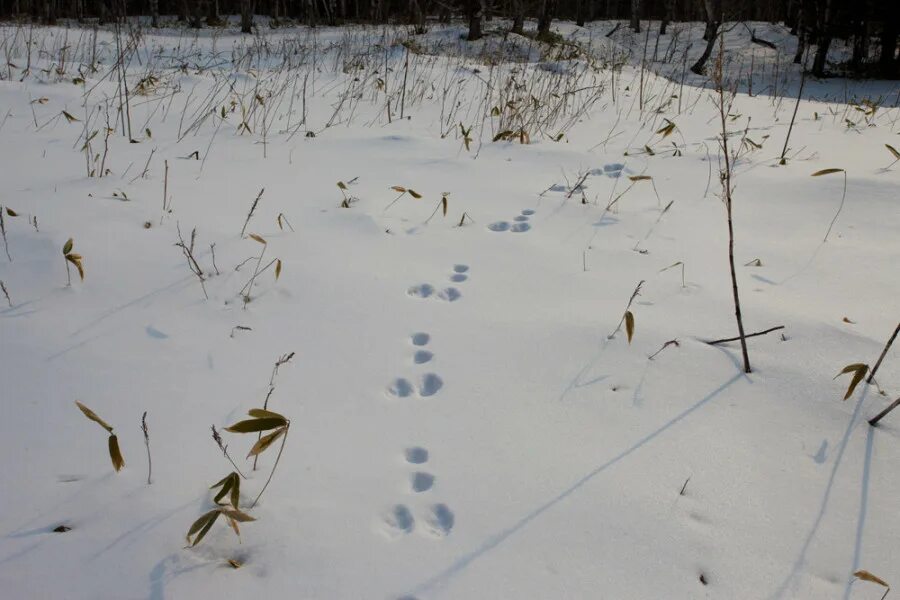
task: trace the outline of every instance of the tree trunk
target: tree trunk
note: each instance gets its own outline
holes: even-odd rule
[[[556,6],[556,0],[543,0],[542,10],[537,25],[537,38],[546,40],[549,37],[552,20]]]
[[[665,0],[665,9],[664,16],[661,23],[659,31],[659,35],[666,35],[668,25],[674,18],[674,13],[676,0]]]
[[[219,14],[218,0],[208,0],[208,5],[207,16],[206,21],[207,25],[212,26],[218,25],[220,21]],[[153,0],[157,2],[159,0]]]
[[[640,22],[641,0],[631,0],[631,5],[630,26],[635,33],[640,33]]]
[[[482,13],[481,0],[466,0],[466,11],[469,24],[469,28],[467,38],[468,41],[474,41],[482,38],[481,23]]]
[[[817,47],[813,63],[812,72],[815,77],[824,77],[828,51],[832,40],[833,32],[832,22],[833,14],[832,0],[825,0],[825,5],[819,20]]]
[[[240,0],[241,31],[241,33],[247,34],[252,33],[254,6],[252,0]]]
[[[415,28],[415,32],[418,34],[422,34],[426,32],[425,25],[425,17],[418,0],[409,0],[409,7],[410,17]]]
[[[511,9],[513,14],[513,18],[511,32],[521,35],[524,33],[524,0],[511,0]]]
[[[717,4],[716,0],[704,0],[704,4],[707,20],[705,37],[707,44],[701,57],[691,66],[690,70],[696,74],[703,74],[705,66],[713,50],[718,32],[719,24],[720,8]]]
[[[577,4],[576,9],[576,25],[580,27],[584,27],[585,25],[587,9],[589,0],[576,0]]]
[[[900,36],[900,7],[897,3],[888,1],[881,9],[883,26],[880,36],[879,70],[882,77],[889,78],[900,78],[900,59],[896,58],[898,37]]]
[[[151,16],[151,27],[155,28],[159,28],[159,0],[149,0],[149,5]]]

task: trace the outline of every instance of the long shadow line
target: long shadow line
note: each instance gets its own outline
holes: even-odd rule
[[[855,407],[841,441],[820,505],[817,515],[794,563],[791,570],[772,595],[771,598],[775,599],[784,597],[788,587],[801,568],[805,563],[807,553],[824,517],[836,477],[837,472],[842,462],[843,455],[849,442],[850,437],[855,425],[863,403],[867,395],[868,388],[865,388]]]
[[[487,539],[481,546],[462,556],[447,568],[415,587],[411,594],[415,595],[429,591],[446,579],[459,573],[475,561],[504,542],[552,507],[564,500],[596,476],[625,458],[708,403],[724,390],[743,377],[743,373],[738,373],[670,420],[585,475],[553,498],[536,508],[511,526]]]
[[[863,472],[861,481],[860,504],[855,542],[853,563],[850,572],[854,573],[859,570],[863,537],[867,515],[869,490],[870,484],[870,473],[873,449],[875,427],[869,427],[867,432],[866,449],[863,467]],[[843,596],[844,600],[848,600],[850,596],[851,586],[855,578],[853,577],[848,577]]]

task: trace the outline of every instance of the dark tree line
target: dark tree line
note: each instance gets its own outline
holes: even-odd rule
[[[420,31],[425,31],[427,16],[446,21],[455,16],[463,16],[469,24],[468,39],[474,40],[483,36],[482,24],[496,16],[510,19],[513,33],[524,33],[525,18],[537,19],[536,35],[548,37],[553,18],[573,20],[579,25],[598,19],[627,19],[635,32],[640,32],[648,20],[658,23],[658,32],[664,34],[670,23],[682,21],[702,21],[706,23],[705,38],[708,44],[693,70],[700,72],[713,50],[715,39],[724,23],[755,21],[784,23],[799,40],[795,62],[805,64],[815,75],[822,76],[828,72],[827,51],[836,39],[852,45],[852,55],[846,69],[850,73],[895,78],[900,77],[900,59],[897,55],[900,35],[900,0],[0,0],[0,18],[28,19],[52,24],[58,19],[97,19],[102,23],[126,16],[149,16],[155,26],[161,15],[176,15],[179,20],[197,28],[219,24],[222,14],[239,14],[243,32],[252,32],[254,14],[267,15],[278,21],[289,19],[312,25],[335,25],[347,22],[387,23],[408,23]],[[755,42],[767,45],[752,32]]]

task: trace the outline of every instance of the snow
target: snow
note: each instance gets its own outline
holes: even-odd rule
[[[120,134],[113,31],[99,30],[99,69],[90,74],[91,30],[34,27],[29,75],[26,29],[0,28],[12,74],[0,82],[1,204],[21,215],[4,219],[11,262],[0,256],[0,274],[13,304],[0,310],[3,469],[0,474],[0,587],[5,598],[195,598],[200,596],[330,598],[879,598],[884,591],[851,575],[863,568],[896,585],[900,479],[900,416],[890,415],[874,430],[865,421],[898,395],[900,362],[894,347],[871,384],[843,403],[848,378],[832,379],[847,363],[874,362],[898,320],[900,180],[885,143],[900,147],[896,83],[807,80],[784,167],[778,163],[801,78],[784,28],[756,24],[757,35],[779,43],[779,52],[749,45],[743,28],[728,30],[729,75],[741,79],[729,126],[734,144],[745,134],[763,147],[743,154],[735,170],[735,252],[746,330],[786,329],[748,340],[753,373],[743,374],[738,344],[711,346],[703,341],[736,335],[728,267],[725,210],[718,196],[717,117],[706,79],[688,74],[680,92],[682,58],[648,65],[642,111],[638,91],[643,38],[598,22],[583,30],[563,22],[558,29],[589,49],[575,57],[535,51],[530,40],[509,37],[510,48],[455,51],[461,27],[434,27],[407,56],[400,28],[280,29],[245,38],[234,32],[144,31],[128,70],[133,144]],[[241,507],[259,520],[242,525],[241,541],[220,521],[197,547],[185,550],[184,535],[195,518],[213,507],[209,487],[233,469],[209,436],[263,404],[276,359],[297,352],[278,372],[268,407],[292,419],[282,461],[258,507],[248,509],[275,461],[271,449],[251,471],[249,436],[221,433],[244,473]],[[281,258],[282,274],[261,273],[246,305],[239,292],[250,278],[262,245],[239,234],[252,202],[265,189],[246,230],[267,240],[264,261]],[[104,432],[78,412],[78,399],[115,427],[127,465],[119,474],[110,469]],[[108,177],[86,177],[85,116],[93,153],[103,153],[104,98],[111,98]],[[540,112],[490,116],[490,108],[527,92],[545,103]],[[178,247],[177,225],[186,238],[193,228],[208,300]],[[67,286],[62,247],[69,237],[84,261],[85,279]],[[634,340],[613,332],[639,280]],[[847,171],[847,200],[826,243],[821,241],[842,199],[843,175],[809,176],[826,167]],[[148,486],[140,417],[147,412],[154,473]],[[671,26],[694,41],[688,60],[700,53],[701,25]],[[526,126],[530,140],[491,141],[499,131]],[[881,102],[869,121],[849,100]],[[760,71],[747,96],[746,52]],[[133,91],[150,72],[160,79],[144,96]],[[552,111],[552,93],[569,91],[566,110]],[[390,123],[383,88],[385,55],[389,61]],[[482,56],[500,51],[517,62],[490,64]],[[400,197],[391,186],[411,187],[424,198]],[[676,122],[676,133],[662,140],[663,117]],[[165,164],[171,213],[162,213]],[[511,74],[526,92],[500,84]],[[627,62],[611,81],[609,63]],[[473,138],[467,151],[459,123]]]

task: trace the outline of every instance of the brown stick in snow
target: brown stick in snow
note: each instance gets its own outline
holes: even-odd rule
[[[748,338],[764,335],[772,332],[778,330],[784,329],[786,326],[778,326],[758,332],[744,335],[744,339]],[[727,338],[709,341],[706,341],[707,344],[712,345],[716,345],[728,342],[737,341],[741,339],[739,335],[738,337]]]

